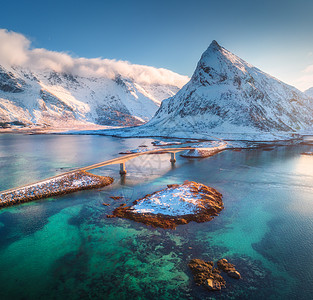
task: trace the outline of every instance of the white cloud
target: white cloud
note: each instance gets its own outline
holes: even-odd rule
[[[98,58],[89,59],[85,58],[72,58],[68,53],[50,51],[45,49],[31,49],[31,43],[24,35],[17,33],[8,31],[4,29],[0,29],[0,64],[6,66],[19,65],[17,66],[30,67],[36,70],[44,70],[49,69],[58,72],[65,72],[80,76],[105,77],[114,78],[117,73],[125,77],[134,78],[136,82],[143,83],[167,84],[174,85],[181,87],[190,79],[186,76],[183,76],[166,69],[132,64],[126,61],[120,61]]]
[[[23,64],[27,61],[28,57],[28,53],[30,45],[30,41],[26,37],[21,34],[13,32],[9,32],[4,29],[0,29],[0,61],[6,65],[10,65],[14,64],[18,65]]]
[[[301,72],[304,75],[300,76],[296,81],[297,85],[300,89],[304,91],[305,90],[309,89],[309,88],[313,87],[313,64],[308,66]]]

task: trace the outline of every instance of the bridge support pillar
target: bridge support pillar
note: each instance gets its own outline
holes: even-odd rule
[[[176,161],[175,153],[171,153],[171,157],[170,161],[171,163],[175,163]]]
[[[127,172],[125,168],[125,163],[120,163],[120,173],[119,171],[120,175],[125,175]]]

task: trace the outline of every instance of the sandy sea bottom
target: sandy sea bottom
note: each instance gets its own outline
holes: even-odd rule
[[[128,173],[125,180],[120,180],[118,173],[119,166],[112,166],[96,170],[95,174],[114,176],[115,182],[112,186],[97,190],[80,192],[61,197],[51,198],[0,210],[0,299],[215,299],[311,299],[313,291],[313,204],[313,157],[299,155],[304,151],[313,151],[311,146],[277,147],[273,151],[245,150],[240,152],[226,151],[207,159],[187,159],[178,157],[175,167],[170,166],[169,155],[142,156],[126,164]],[[0,135],[0,186],[1,190],[60,173],[74,167],[86,165],[117,156],[117,152],[133,148],[138,145],[151,143],[152,139],[119,139],[99,136],[17,135]],[[134,200],[147,194],[163,188],[168,184],[181,183],[186,179],[195,181],[214,187],[223,194],[225,210],[211,222],[199,224],[193,222],[186,225],[178,226],[176,231],[151,228],[125,219],[108,219],[104,217],[123,202],[129,204]],[[215,260],[225,257],[235,264],[244,279],[238,281],[227,278],[227,288],[220,293],[211,293],[194,285],[187,263],[192,258]],[[109,196],[124,196],[126,200],[113,200]],[[103,202],[112,204],[104,207]]]

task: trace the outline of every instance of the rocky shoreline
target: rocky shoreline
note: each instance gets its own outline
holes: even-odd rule
[[[158,227],[166,229],[175,229],[177,225],[187,224],[192,221],[200,223],[209,221],[219,214],[223,208],[222,195],[215,189],[196,182],[185,181],[185,183],[181,185],[176,184],[168,185],[166,189],[149,194],[142,198],[134,201],[131,207],[124,204],[114,210],[112,214],[107,216],[108,218],[114,217],[125,218],[154,227]]]
[[[29,185],[22,188],[14,189],[7,192],[0,193],[0,208],[31,201],[49,197],[54,196],[62,195],[82,190],[104,187],[113,183],[113,178],[95,175],[84,171],[74,171],[74,172],[63,175],[37,183],[38,184]]]

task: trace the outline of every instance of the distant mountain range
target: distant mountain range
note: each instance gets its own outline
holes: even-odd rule
[[[261,134],[266,133],[276,133],[297,132],[313,126],[313,110],[312,99],[297,89],[267,74],[243,60],[213,41],[203,54],[190,81],[174,96],[162,102],[161,106],[152,119],[147,124],[127,131],[120,135],[144,135],[190,137],[197,135],[206,135],[229,136],[250,134],[262,139]]]
[[[39,126],[68,127],[76,125],[93,124],[116,126],[126,126],[143,124],[151,118],[160,106],[162,100],[176,94],[181,85],[176,84],[145,83],[137,78],[121,76],[118,72],[112,77],[105,76],[91,77],[84,77],[62,72],[56,72],[50,69],[40,71],[18,66],[6,67],[0,66],[0,127],[8,127],[13,125],[30,126],[35,125]],[[177,77],[179,83],[184,77],[162,68],[162,74],[170,73],[171,78]],[[141,66],[136,65],[136,69],[140,71]],[[150,67],[142,66],[145,70]]]

